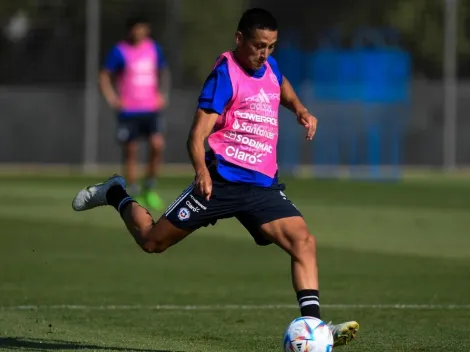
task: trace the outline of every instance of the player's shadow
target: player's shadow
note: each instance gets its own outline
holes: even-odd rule
[[[11,337],[1,338],[0,336],[0,350],[34,351],[39,352],[43,351],[66,350],[86,350],[90,349],[98,351],[102,351],[117,352],[121,351],[132,352],[182,352],[184,351],[168,350],[144,349],[125,347],[102,346],[90,344],[69,341],[49,339],[39,339],[20,337]]]

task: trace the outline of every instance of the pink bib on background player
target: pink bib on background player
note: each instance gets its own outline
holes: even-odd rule
[[[119,43],[118,47],[124,57],[125,65],[122,73],[118,76],[117,83],[118,92],[121,100],[123,111],[157,111],[161,106],[161,97],[158,91],[158,69],[157,65],[158,59],[158,55],[154,41],[147,39],[135,46],[123,41]]]
[[[222,115],[218,118],[213,133],[208,137],[208,142],[214,153],[222,156],[226,161],[244,168],[259,172],[273,178],[278,170],[276,150],[278,137],[278,114],[280,102],[280,88],[278,80],[267,61],[266,64],[267,68],[262,78],[254,78],[247,74],[235,60],[232,52],[224,52],[219,59],[218,64],[223,58],[227,59],[228,69],[233,90],[233,96]]]

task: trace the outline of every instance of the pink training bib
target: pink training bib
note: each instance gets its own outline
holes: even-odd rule
[[[118,91],[122,104],[123,111],[151,111],[158,110],[161,106],[161,98],[158,88],[158,69],[157,64],[158,60],[158,56],[155,44],[152,40],[148,39],[134,46],[126,42],[119,43],[118,46],[124,57],[125,65],[123,71],[119,76],[117,80],[117,85]]]
[[[276,150],[278,137],[278,114],[280,102],[280,88],[278,80],[267,61],[267,69],[262,78],[254,78],[246,73],[235,60],[232,52],[224,52],[217,62],[227,57],[228,68],[233,90],[233,96],[222,115],[218,118],[213,133],[208,137],[208,142],[214,153],[222,156],[226,161],[244,168],[259,172],[273,178],[278,170]]]

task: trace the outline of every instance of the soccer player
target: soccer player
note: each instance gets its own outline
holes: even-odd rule
[[[162,117],[160,113],[167,103],[170,86],[170,73],[161,47],[150,38],[150,25],[143,17],[134,17],[127,20],[127,38],[114,46],[106,57],[99,79],[101,91],[110,107],[116,111],[118,116],[117,139],[123,145],[125,160],[125,176],[129,184],[129,193],[138,197],[139,202],[153,209],[163,209],[163,204],[161,199],[155,191],[156,178],[159,174],[164,146],[163,127]],[[137,183],[137,169],[138,141],[141,138],[147,139],[149,146],[149,157],[146,176],[141,190]],[[117,79],[117,92],[113,89],[112,80],[113,74]]]
[[[218,59],[206,81],[199,99],[199,103],[187,142],[187,147],[195,172],[194,181],[166,210],[156,223],[149,213],[127,194],[125,180],[116,174],[103,183],[90,186],[80,191],[73,200],[73,210],[82,211],[105,205],[111,205],[119,212],[130,233],[145,252],[161,253],[201,227],[215,224],[220,219],[235,217],[247,230],[257,244],[262,246],[274,243],[290,255],[293,287],[295,291],[302,316],[320,317],[320,310],[315,238],[311,235],[300,212],[284,193],[285,186],[278,182],[278,169],[276,159],[276,147],[278,136],[278,111],[280,104],[291,110],[297,118],[298,123],[306,129],[306,139],[312,140],[318,122],[301,103],[288,80],[280,73],[275,60],[270,56],[276,45],[278,30],[275,18],[266,10],[254,8],[246,11],[240,19],[235,37],[236,49],[232,52],[225,52]],[[354,338],[359,326],[357,322],[351,321],[337,325],[329,324],[337,347],[346,344]],[[204,142],[207,137],[210,151],[205,152]]]

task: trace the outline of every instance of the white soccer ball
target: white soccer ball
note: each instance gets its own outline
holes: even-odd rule
[[[328,326],[322,320],[311,317],[300,317],[291,322],[284,335],[284,352],[331,352],[333,349],[333,335]]]

